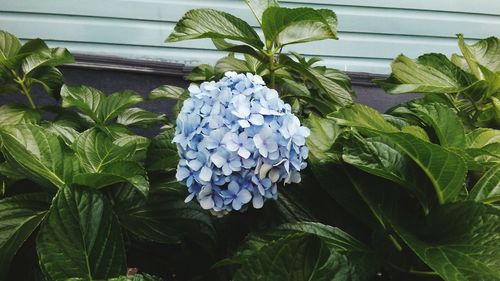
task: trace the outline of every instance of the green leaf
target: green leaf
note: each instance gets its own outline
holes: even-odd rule
[[[371,129],[383,132],[398,132],[399,130],[394,126],[385,120],[384,116],[374,109],[368,106],[363,105],[359,104],[353,104],[349,106],[342,108],[336,112],[330,114],[329,118],[335,120],[338,125],[349,126],[359,128]]]
[[[425,193],[423,187],[426,183],[422,181],[422,172],[415,166],[410,157],[401,152],[394,144],[388,143],[379,138],[370,138],[362,139],[359,137],[352,137],[344,144],[342,158],[345,162],[358,168],[368,173],[387,179],[396,183],[405,188],[417,197],[425,211],[428,211],[429,207],[428,197]]]
[[[12,34],[5,31],[0,31],[0,62],[4,62],[3,61],[16,55],[21,47],[21,44],[17,37]]]
[[[128,158],[132,156],[135,150],[134,146],[122,147],[114,144],[112,139],[108,135],[96,128],[92,128],[80,134],[74,143],[74,149],[78,158],[80,159],[83,169],[88,172],[101,172],[108,164]]]
[[[257,50],[250,46],[246,45],[240,45],[234,44],[229,42],[224,39],[212,39],[212,41],[217,50],[229,52],[247,54],[254,58],[259,60],[264,61],[267,59],[263,54],[258,52]]]
[[[166,42],[173,42],[192,39],[207,38],[218,39],[229,39],[243,42],[257,48],[263,47],[263,44],[258,35],[251,26],[239,18],[227,13],[210,9],[194,9],[187,12],[177,23],[174,30],[166,40]]]
[[[489,203],[496,202],[500,200],[500,164],[497,164],[488,170],[480,179],[474,186],[469,194],[468,198],[475,201],[481,201]]]
[[[312,235],[291,235],[283,238],[273,243],[270,243],[261,249],[260,253],[248,257],[237,272],[233,280],[237,281],[250,280],[285,280],[289,281],[296,280],[348,280],[348,273],[351,269],[348,265],[347,261],[340,255],[330,251],[322,240],[316,236]]]
[[[136,162],[127,160],[134,155],[136,148],[134,143],[121,146],[115,144],[111,138],[105,133],[93,128],[82,133],[75,141],[73,145],[77,156],[80,161],[83,172],[74,176],[74,182],[83,185],[90,186],[94,188],[101,188],[119,182],[129,182],[146,196],[148,195],[149,183],[144,168]]]
[[[413,220],[413,228],[406,227],[409,217],[400,218],[405,222],[392,222],[396,231],[406,243],[423,261],[440,275],[445,281],[467,281],[471,280],[484,281],[500,280],[499,267],[500,269],[500,260],[498,254],[498,245],[500,245],[500,209],[490,206],[470,201],[441,205],[421,222]]]
[[[461,120],[455,111],[448,107],[439,103],[429,103],[431,104],[415,105],[412,109],[416,114],[433,128],[439,140],[439,143],[444,147],[452,147],[460,149],[464,148],[466,144],[465,130]]]
[[[314,114],[310,114],[308,119],[306,119],[305,124],[311,131],[311,135],[307,138],[306,142],[309,149],[310,150],[309,157],[312,161],[329,161],[334,160],[339,157],[331,152],[332,147],[341,132],[340,128],[337,125],[333,120],[322,118]]]
[[[109,96],[105,96],[101,91],[87,86],[70,86],[64,85],[61,90],[62,102],[62,107],[69,107],[74,106],[88,116],[98,124],[104,124],[110,121],[126,110],[129,107],[137,104],[143,100],[137,93],[129,90],[125,90],[120,92],[114,93]]]
[[[481,80],[485,80],[485,75],[478,65],[481,65],[494,72],[500,72],[500,41],[498,37],[490,37],[478,41],[472,45],[465,44],[464,38],[462,34],[458,34],[458,44],[463,55],[462,59],[466,61],[468,68],[467,70],[471,72],[475,75],[477,79]],[[455,56],[455,60],[459,59]]]
[[[423,140],[427,142],[431,142],[430,141],[429,137],[426,131],[422,128],[417,126],[411,125],[405,125],[401,127],[401,131],[412,135]]]
[[[445,56],[441,54],[432,53],[420,56],[417,60],[413,60],[403,55],[399,55],[393,62],[391,66],[392,70],[392,74],[389,78],[381,80],[375,80],[376,84],[391,94],[410,93],[436,93],[440,94],[447,93],[455,93],[463,91],[471,84],[471,76],[455,65]]]
[[[0,126],[4,126],[20,124],[24,123],[29,124],[37,124],[40,120],[40,115],[39,111],[30,108],[22,105],[2,105],[0,108]]]
[[[77,174],[73,179],[73,183],[91,187],[97,189],[109,186],[116,183],[127,182],[131,184],[141,192],[145,196],[147,196],[149,192],[149,182],[145,171],[143,167],[134,161],[121,160],[119,161],[112,162],[106,165],[98,172],[90,172]]]
[[[136,190],[126,186],[122,186],[116,189],[114,200],[116,202],[115,209],[123,226],[132,233],[143,238],[161,243],[177,244],[185,237],[192,239],[194,243],[199,244],[205,248],[213,248],[217,240],[217,237],[211,215],[194,202],[184,203],[185,193],[186,187],[182,186],[174,179],[172,180],[159,183],[152,186],[149,198],[145,199],[137,194]]]
[[[61,88],[64,82],[63,74],[56,68],[51,66],[42,66],[44,67],[39,67],[30,72],[26,79],[30,84],[36,83],[41,85],[48,94],[54,97],[58,97]]]
[[[263,12],[262,19],[262,29],[266,38],[266,42],[272,43],[276,44],[277,48],[285,45],[299,43],[328,39],[337,39],[336,32],[337,19],[334,12],[326,9],[298,8],[269,7]]]
[[[168,129],[153,138],[147,150],[146,166],[149,171],[167,171],[174,170],[177,166],[179,158],[176,145],[172,141],[174,134],[174,129]]]
[[[424,141],[419,138],[407,133],[399,132],[398,129],[386,121],[381,114],[366,106],[355,104],[352,106],[343,108],[337,112],[332,113],[330,117],[337,121],[338,124],[353,127],[367,129],[381,136],[394,143],[418,165],[425,173],[432,183],[436,192],[439,202],[443,203],[453,201],[461,190],[467,169],[465,161],[456,153],[448,150],[440,146]]]
[[[215,70],[214,66],[206,64],[201,64],[196,67],[187,75],[185,76],[186,80],[195,82],[210,81],[215,80],[217,74]]]
[[[393,142],[417,164],[425,173],[433,185],[438,199],[440,203],[450,202],[454,201],[462,189],[467,171],[467,166],[463,158],[458,154],[452,151],[446,149],[438,145],[426,142],[412,135],[404,133],[379,133],[384,137]]]
[[[10,262],[18,250],[28,238],[35,230],[44,218],[46,213],[49,208],[51,200],[51,195],[44,193],[31,193],[27,194],[18,195],[0,200],[0,261],[0,278],[5,278],[8,271]]]
[[[98,110],[105,97],[103,93],[96,89],[90,87],[82,86],[73,86],[63,85],[61,90],[62,104],[63,107],[69,107],[74,106],[87,115],[95,121],[99,119],[97,115]]]
[[[148,98],[151,100],[169,99],[176,100],[185,100],[189,95],[188,91],[184,88],[175,86],[167,85],[163,85],[151,91]]]
[[[111,203],[103,194],[99,192],[73,186],[73,187],[60,190],[53,203],[46,220],[42,225],[37,240],[37,251],[42,269],[49,277],[55,280],[65,280],[69,278],[81,278],[85,280],[105,279],[119,276],[125,274],[126,269],[124,244],[119,223],[112,211]]]
[[[215,66],[216,72],[220,73],[224,73],[230,71],[234,71],[240,73],[244,73],[248,72],[260,75],[262,75],[265,70],[264,64],[257,59],[249,55],[245,54],[244,59],[239,59],[235,57],[233,53],[229,54],[229,55],[218,60]]]
[[[270,7],[279,7],[278,1],[274,0],[245,0],[245,2],[249,7],[255,17],[262,26],[262,16],[265,10],[266,10]]]
[[[237,262],[242,265],[235,275],[234,280],[366,280],[373,276],[377,268],[377,263],[371,250],[354,238],[339,229],[318,223],[305,222],[301,223],[286,224],[261,235],[252,235],[243,246],[241,251],[233,258],[228,260],[227,263]]]
[[[64,141],[67,146],[71,146],[78,136],[80,134],[75,129],[67,125],[63,122],[57,121],[53,122],[50,122],[42,123],[42,125],[47,131],[51,132],[56,135],[61,139]]]
[[[500,130],[497,130],[489,128],[477,128],[467,134],[467,146],[471,148],[481,148],[494,143],[500,143]]]
[[[340,105],[341,106],[345,106],[352,103],[352,97],[353,91],[344,73],[341,79],[338,72],[329,69],[312,67],[308,65],[303,65],[282,54],[280,57],[280,63],[286,66],[287,70],[291,72],[296,72],[312,82],[316,87],[324,93],[324,100],[331,103],[332,107]]]
[[[40,67],[45,66],[53,67],[65,64],[69,64],[74,62],[74,58],[68,50],[64,48],[54,48],[52,49],[48,49],[40,50],[27,56],[23,62],[22,67],[25,75],[30,75],[32,71],[36,70]]]
[[[9,161],[14,162],[19,165],[27,177],[41,183],[43,185],[50,186],[49,182],[58,187],[61,188],[68,184],[73,174],[73,163],[68,159],[71,158],[65,150],[64,146],[57,136],[39,126],[26,124],[22,125],[4,127],[0,129],[0,133],[4,150],[9,154]]]
[[[163,123],[167,120],[164,114],[159,114],[155,113],[139,108],[129,108],[122,112],[117,118],[117,123],[122,125],[129,126],[141,127],[146,128],[154,124],[159,122]]]

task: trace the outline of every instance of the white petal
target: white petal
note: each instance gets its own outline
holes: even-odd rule
[[[177,169],[176,176],[177,181],[181,181],[188,177],[190,173],[188,169],[184,167],[180,167]]]
[[[201,167],[203,165],[199,160],[195,159],[196,160],[192,160],[188,162],[188,167],[192,169],[194,171],[198,171]]]
[[[199,174],[200,179],[207,182],[211,180],[212,174],[212,170],[208,167],[204,166],[201,170],[200,175]]]
[[[264,119],[262,115],[258,114],[252,114],[249,119],[250,122],[255,125],[259,125],[257,126],[264,124]]]
[[[247,190],[246,189],[242,189],[238,194],[237,196],[237,200],[244,204],[248,203],[251,199],[252,197],[251,193]]]
[[[232,201],[232,206],[234,210],[240,210],[242,206],[241,202],[236,199]]]
[[[244,158],[244,159],[248,159],[250,155],[250,150],[249,152],[246,148],[242,147],[238,149],[238,155]]]
[[[194,197],[195,193],[192,193],[185,198],[184,203],[187,203],[191,201]]]
[[[253,138],[254,143],[257,148],[259,148],[263,145],[263,141],[260,135],[258,134],[256,134]]]
[[[271,169],[273,166],[269,164],[265,163],[264,162],[260,168],[259,173],[259,178],[261,179],[265,178],[267,174]]]
[[[225,156],[224,158],[221,154],[222,153],[216,153],[212,155],[211,154],[211,159],[212,163],[214,163],[216,167],[221,168],[226,162]]]
[[[273,183],[278,181],[278,180],[280,176],[280,172],[278,168],[274,168],[270,170],[269,174],[269,178]]]
[[[246,120],[241,119],[239,120],[238,121],[239,125],[243,128],[247,128],[251,126],[250,123]]]
[[[205,197],[200,200],[199,201],[201,207],[206,210],[211,209],[214,207],[214,202],[211,196],[209,197]]]
[[[240,188],[237,182],[233,181],[231,181],[228,185],[228,191],[229,191],[234,194],[237,194]]]
[[[259,209],[263,207],[264,201],[262,196],[254,196],[252,200],[252,204],[254,208]]]

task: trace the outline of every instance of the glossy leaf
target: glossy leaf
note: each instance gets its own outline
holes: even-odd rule
[[[269,7],[263,12],[262,19],[262,29],[266,38],[266,42],[275,43],[278,48],[285,45],[299,43],[328,39],[337,39],[336,32],[337,19],[334,12],[326,9],[298,8]]]
[[[181,87],[174,86],[168,85],[163,85],[151,91],[149,95],[149,99],[152,100],[166,99],[179,100],[183,100],[188,97],[188,93],[186,89]]]
[[[310,114],[309,118],[306,121],[306,125],[311,131],[311,135],[306,140],[308,148],[310,149],[310,154],[309,156],[312,161],[329,161],[334,160],[339,157],[332,153],[331,150],[334,143],[341,132],[340,128],[337,125],[333,120],[322,118],[314,114]]]
[[[442,147],[452,147],[460,149],[464,148],[466,144],[465,130],[461,120],[455,111],[445,105],[437,103],[427,104],[413,107],[412,110],[421,118],[434,129]]]
[[[62,102],[63,107],[69,107],[74,106],[80,110],[98,124],[104,124],[115,118],[129,107],[137,104],[143,100],[137,93],[129,90],[126,90],[106,96],[99,90],[85,86],[70,86],[64,85],[61,90]]]
[[[40,193],[31,193],[5,198],[0,201],[0,261],[0,278],[3,279],[8,271],[10,262],[18,250],[28,238],[35,230],[44,218],[46,213],[50,206],[51,198],[50,194]]]
[[[1,62],[16,55],[21,47],[21,44],[17,37],[12,34],[5,31],[0,31],[0,62]]]
[[[364,139],[353,137],[344,144],[342,156],[343,161],[373,175],[395,182],[416,196],[424,210],[428,211],[430,203],[423,187],[427,183],[422,179],[423,173],[414,164],[411,159],[397,148],[394,144],[386,142],[382,139],[378,138],[366,138]]]
[[[498,256],[498,246],[500,242],[500,210],[494,207],[470,201],[441,205],[421,222],[414,221],[414,228],[404,227],[408,223],[393,222],[394,229],[408,245],[423,261],[440,275],[445,281],[467,281],[471,280],[484,281],[500,280],[498,269],[500,265],[500,260]]]
[[[37,84],[41,85],[48,94],[54,97],[58,97],[61,88],[64,82],[63,74],[56,68],[51,66],[42,66],[44,67],[39,67],[33,70],[26,78],[27,81],[32,84]]]
[[[392,70],[392,74],[389,78],[382,80],[375,80],[376,84],[391,94],[408,93],[455,93],[460,92],[467,88],[471,82],[471,77],[461,69],[455,65],[444,55],[432,53],[423,55],[415,60],[409,58],[403,55],[398,56],[393,62],[391,66]]]
[[[54,133],[56,135],[65,142],[67,146],[71,146],[78,136],[79,132],[74,129],[74,128],[67,125],[62,122],[54,121],[56,122],[50,122],[42,123],[43,127],[50,132]]]
[[[475,201],[480,201],[490,203],[492,203],[500,200],[500,164],[497,164],[488,170],[479,180],[474,186],[469,194],[468,198]]]
[[[245,2],[249,7],[253,14],[260,24],[262,24],[262,16],[265,10],[270,7],[279,7],[278,1],[274,0],[245,0]]]
[[[494,143],[500,143],[500,130],[493,129],[489,128],[477,128],[467,134],[467,146],[471,148],[481,148]]]
[[[71,278],[81,278],[85,280],[92,280],[116,277],[125,274],[126,270],[124,244],[119,223],[112,211],[111,204],[104,194],[94,191],[74,186],[75,187],[61,189],[56,197],[45,221],[42,225],[37,240],[37,252],[44,273],[54,280],[65,280]]]
[[[331,102],[335,106],[344,106],[352,103],[352,96],[353,92],[349,82],[344,79],[336,79],[339,77],[333,77],[331,72],[321,68],[317,68],[306,65],[303,65],[293,60],[287,56],[281,55],[280,58],[280,63],[286,66],[287,70],[292,72],[296,72],[312,82],[317,88],[324,92],[326,100]]]
[[[64,48],[54,48],[52,49],[45,49],[31,54],[26,57],[23,62],[22,67],[25,75],[30,75],[32,71],[34,71],[40,67],[45,66],[52,67],[65,64],[74,63],[74,57],[70,54],[68,50]]]
[[[74,149],[82,164],[83,169],[88,172],[101,172],[108,164],[125,159],[126,159],[132,155],[135,149],[134,147],[122,147],[115,145],[110,137],[103,132],[99,131],[99,129],[93,128],[81,133],[74,143]]]
[[[127,126],[143,127],[147,127],[157,123],[166,121],[165,114],[158,114],[139,108],[129,108],[122,112],[117,118],[117,123]]]
[[[490,37],[478,41],[472,45],[465,44],[464,38],[462,34],[458,34],[458,44],[463,55],[461,59],[465,60],[467,67],[466,69],[474,74],[478,79],[483,80],[485,79],[485,74],[481,69],[479,65],[481,65],[494,72],[500,72],[500,39],[497,37]],[[460,58],[456,57],[455,56],[455,61]],[[462,67],[464,66],[462,63]]]
[[[134,155],[136,148],[133,143],[122,146],[115,144],[111,138],[106,134],[94,128],[83,132],[76,140],[73,145],[77,156],[81,163],[83,171],[74,178],[75,183],[90,186],[94,188],[99,188],[120,182],[128,182],[140,190],[145,195],[147,195],[149,186],[144,168],[136,162],[127,160]]]
[[[14,125],[23,123],[32,124],[37,124],[40,120],[40,114],[38,111],[22,105],[2,105],[0,108],[0,126]]]
[[[134,161],[121,160],[112,162],[106,165],[98,172],[88,172],[76,174],[73,180],[73,183],[87,186],[98,189],[109,186],[116,183],[127,182],[131,184],[141,192],[145,196],[147,196],[149,192],[149,182],[145,171],[143,167]]]
[[[122,186],[116,189],[114,197],[116,202],[115,209],[118,216],[121,222],[125,228],[137,236],[150,240],[162,243],[175,244],[179,243],[184,238],[190,238],[194,243],[198,244],[204,248],[213,248],[216,242],[216,234],[213,222],[210,214],[193,202],[187,204],[183,202],[186,195],[184,191],[184,187],[174,180],[170,180],[152,185],[149,198],[145,199],[137,194],[136,190],[126,186]]]
[[[171,142],[174,136],[174,131],[171,129],[167,129],[154,138],[151,142],[147,150],[146,166],[149,171],[169,171],[175,169],[177,166],[179,159],[176,145]]]
[[[305,223],[286,224],[264,234],[251,236],[243,246],[243,250],[228,262],[236,262],[242,265],[235,275],[234,280],[364,280],[372,276],[375,272],[377,264],[371,251],[359,241],[338,229],[317,223],[303,222]]]
[[[461,190],[467,171],[466,163],[460,155],[456,153],[434,144],[426,142],[412,135],[404,133],[382,133],[381,135],[397,145],[403,151],[422,169],[429,179],[434,187],[438,199],[440,203],[449,202],[453,202],[457,197]]]
[[[383,132],[398,132],[399,130],[394,126],[385,120],[384,116],[378,112],[374,109],[368,106],[359,104],[352,104],[351,106],[345,107],[329,115],[329,118],[335,120],[337,124],[345,126],[349,126],[359,128],[371,129]]]
[[[49,182],[58,187],[61,188],[68,184],[73,173],[73,167],[67,152],[66,153],[63,143],[59,140],[57,136],[47,131],[42,127],[35,125],[22,125],[3,127],[0,131],[3,147],[11,158],[11,160],[21,166],[27,177],[37,181],[45,185]]]
[[[168,42],[173,42],[192,39],[207,38],[214,38],[229,39],[243,42],[248,44],[257,48],[261,48],[263,44],[254,29],[244,21],[230,14],[223,12],[210,9],[194,9],[187,12],[177,23],[174,30],[166,40]]]

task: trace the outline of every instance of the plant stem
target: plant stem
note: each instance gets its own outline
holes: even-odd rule
[[[274,51],[270,50],[268,54],[269,62],[270,81],[270,84],[271,88],[275,88],[275,74],[274,76],[275,68],[274,55],[275,55]]]
[[[390,240],[397,250],[399,252],[401,252],[403,248],[402,248],[401,244],[397,241],[397,239],[391,234],[388,235],[389,240]]]
[[[13,70],[12,72],[14,76],[14,79],[17,84],[19,84],[21,93],[25,96],[26,96],[32,108],[35,109],[37,108],[35,103],[34,102],[30,93],[30,90],[26,87],[25,80],[26,79],[19,77]]]
[[[415,270],[411,268],[410,269],[408,272],[410,274],[425,276],[439,276],[439,274],[435,272],[431,271],[423,271]]]

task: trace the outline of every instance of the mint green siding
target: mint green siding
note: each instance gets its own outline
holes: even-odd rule
[[[68,47],[72,52],[170,61],[196,65],[202,63],[213,63],[222,54],[214,50],[210,40],[200,40],[171,43],[163,43],[177,21],[188,9],[204,7],[222,10],[236,15],[248,21],[255,26],[256,22],[242,0],[59,0],[2,0],[0,7],[0,28],[7,30],[24,39],[38,37],[49,40],[49,44]],[[287,7],[305,6],[334,9],[339,19],[339,41],[324,41],[292,46],[294,50],[309,56],[321,56],[328,65],[344,70],[377,73],[388,73],[391,59],[400,53],[414,57],[426,52],[440,52],[448,54],[457,51],[455,33],[462,33],[471,40],[500,34],[500,1],[496,0],[316,0],[310,1],[290,0],[280,2]]]

